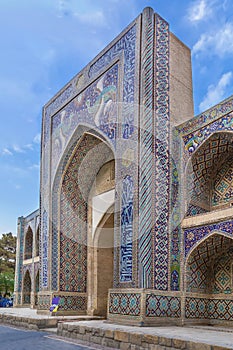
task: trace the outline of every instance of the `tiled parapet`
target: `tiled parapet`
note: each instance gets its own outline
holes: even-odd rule
[[[130,289],[126,290],[109,290],[108,321],[122,324],[140,326],[167,325],[180,325],[193,323],[193,324],[202,322],[208,324],[224,323],[222,324],[232,325],[233,318],[232,314],[233,304],[231,295],[221,294],[221,295],[190,293],[183,294],[178,292],[174,292],[166,293],[159,291],[143,289]]]
[[[116,290],[109,290],[108,319],[110,321],[128,324],[133,324],[142,326],[165,323],[169,322],[172,324],[181,324],[181,297],[180,293],[171,292],[169,293],[146,289],[138,289]]]

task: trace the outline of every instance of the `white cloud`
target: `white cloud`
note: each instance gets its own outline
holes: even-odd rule
[[[40,168],[40,164],[34,164],[29,167],[27,168],[30,170],[39,170]]]
[[[4,148],[2,151],[2,155],[8,155],[12,156],[13,154],[8,148]]]
[[[34,137],[33,142],[37,144],[40,144],[41,140],[41,134],[39,133]]]
[[[197,54],[201,52],[208,52],[212,54],[214,53],[219,56],[221,57],[228,53],[233,53],[233,23],[226,23],[225,25],[220,28],[218,32],[208,33],[202,34],[200,38],[197,42],[193,47],[192,53]]]
[[[228,72],[224,74],[223,74],[216,86],[212,84],[210,85],[209,85],[207,93],[203,100],[200,104],[199,106],[200,112],[201,112],[209,108],[220,101],[225,97],[226,89],[231,82],[233,76],[232,72]]]
[[[19,146],[15,144],[9,147],[6,147],[2,149],[1,154],[4,155],[8,155],[12,156],[16,153],[21,154],[21,153],[25,153],[28,151],[34,151],[34,148],[32,143],[31,143],[20,146]],[[39,133],[34,137],[33,142],[35,144],[40,144],[40,133]]]
[[[32,144],[27,144],[23,147],[30,150],[33,150],[34,149]]]
[[[12,147],[14,152],[15,151],[17,153],[25,153],[25,150],[24,150],[20,147],[17,145],[13,145]]]
[[[74,15],[79,21],[85,24],[92,25],[105,26],[106,24],[106,20],[103,12],[101,11],[94,11],[96,12],[85,13],[81,13],[75,12]]]
[[[192,22],[197,22],[201,20],[205,19],[210,16],[212,12],[211,5],[211,1],[208,1],[208,4],[206,0],[197,0],[193,5],[189,7],[188,12],[188,19]]]

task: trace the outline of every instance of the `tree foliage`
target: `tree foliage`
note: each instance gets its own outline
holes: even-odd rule
[[[14,290],[14,273],[15,269],[16,251],[16,242],[17,238],[10,232],[11,233],[4,233],[0,239],[0,292],[5,295]]]
[[[0,273],[0,287],[1,295],[5,297],[8,295],[10,295],[14,290],[14,273],[10,272],[2,272],[4,273]]]

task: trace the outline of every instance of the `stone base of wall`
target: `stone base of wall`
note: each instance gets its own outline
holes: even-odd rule
[[[58,323],[58,335],[63,337],[80,340],[85,342],[88,344],[94,343],[103,346],[124,350],[179,350],[183,349],[194,350],[227,350],[232,349],[229,347],[217,346],[199,342],[172,338],[139,332],[138,330],[133,327],[128,327],[124,331],[110,326],[103,327],[93,326],[90,322],[89,325],[85,324],[72,323]]]
[[[53,328],[57,326],[58,319],[48,318],[39,319],[37,318],[32,318],[24,316],[20,316],[12,315],[6,313],[4,314],[0,314],[0,323],[7,324],[18,327],[21,327],[33,330],[37,330],[47,328]]]

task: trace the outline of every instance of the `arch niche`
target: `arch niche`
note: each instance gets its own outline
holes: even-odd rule
[[[192,250],[187,258],[186,267],[186,293],[194,293],[211,295],[232,293],[233,289],[233,276],[232,272],[233,258],[233,238],[226,236],[220,232],[214,232],[214,233],[201,240]]]
[[[27,270],[24,277],[23,284],[23,304],[31,304],[31,292],[32,284],[30,275],[29,270]]]
[[[103,137],[89,132],[85,132],[71,149],[70,155],[63,172],[60,184],[59,215],[60,247],[60,262],[59,287],[60,291],[77,295],[81,293],[86,296],[87,302],[87,314],[94,314],[105,315],[107,307],[107,298],[108,288],[112,287],[112,283],[105,284],[106,281],[112,281],[113,277],[113,242],[114,220],[115,176],[115,162],[113,150]],[[102,269],[108,265],[106,272]],[[102,279],[105,275],[105,283]]]
[[[24,259],[27,260],[25,259],[30,259],[32,258],[33,248],[33,233],[31,227],[29,226],[25,236],[25,243],[24,248],[25,246],[24,253]]]
[[[186,216],[193,216],[199,214],[203,214],[212,211],[225,209],[233,205],[233,132],[227,131],[213,133],[193,154],[186,168]]]

